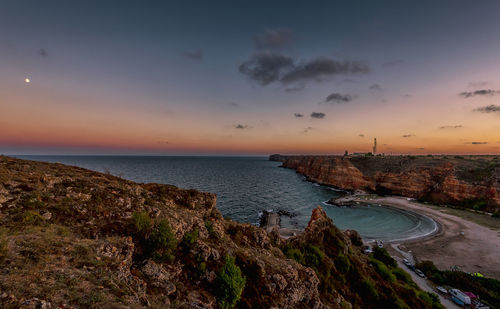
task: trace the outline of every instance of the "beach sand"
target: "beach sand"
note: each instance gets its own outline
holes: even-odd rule
[[[410,251],[417,260],[431,260],[440,270],[448,270],[454,266],[458,266],[464,272],[480,272],[489,277],[500,279],[500,228],[486,227],[446,212],[446,208],[442,208],[419,203],[404,197],[387,196],[371,199],[370,202],[405,209],[430,217],[440,224],[440,230],[436,234],[423,238],[400,242],[399,248],[405,251]]]

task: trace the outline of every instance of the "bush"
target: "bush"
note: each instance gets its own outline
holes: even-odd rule
[[[305,263],[303,254],[299,249],[295,248],[288,248],[285,250],[285,254],[287,258],[292,259],[301,264]]]
[[[177,241],[175,237],[167,220],[163,219],[159,224],[155,226],[149,238],[151,247],[153,251],[153,258],[158,261],[162,261],[166,260],[171,261],[174,259],[174,253],[177,246]]]
[[[152,223],[150,218],[147,212],[134,212],[132,216],[133,225],[134,227],[135,233],[144,237],[144,236],[148,234],[151,229]]]
[[[492,216],[492,217],[496,218],[500,218],[500,211],[497,211],[493,213]]]
[[[321,263],[325,257],[325,253],[318,247],[313,245],[309,245],[306,249],[305,258],[305,262],[307,266],[313,267],[317,268]]]
[[[216,280],[216,296],[221,308],[233,308],[237,303],[240,299],[244,288],[246,283],[246,278],[242,274],[240,269],[235,263],[235,257],[227,255],[225,259],[225,263],[222,269],[218,274]]]
[[[44,220],[38,211],[26,211],[22,219],[22,222],[26,224],[31,224],[36,225],[42,222]]]
[[[387,267],[385,264],[380,261],[375,259],[371,259],[370,263],[373,265],[377,273],[384,279],[391,282],[395,282],[396,281],[396,277],[392,273]]]
[[[205,221],[205,226],[209,235],[210,238],[216,238],[217,235],[214,230],[213,223],[210,221]]]
[[[340,254],[335,258],[334,262],[335,266],[338,271],[342,273],[346,273],[348,272],[350,268],[350,264],[349,260],[345,255],[341,254]]]
[[[359,292],[360,296],[364,299],[365,298],[372,300],[378,300],[379,296],[374,283],[370,280],[368,279],[364,279],[360,284],[359,288]]]
[[[378,260],[382,262],[386,265],[391,267],[395,267],[397,266],[397,262],[390,256],[386,249],[382,248],[377,247],[379,246],[374,246],[373,249],[373,257]]]
[[[397,279],[406,283],[412,283],[412,279],[410,275],[405,271],[402,269],[398,267],[399,268],[394,268],[392,271],[392,273]]]
[[[188,251],[193,248],[198,239],[199,233],[199,231],[197,227],[190,232],[185,233],[182,241],[182,245],[184,249]]]

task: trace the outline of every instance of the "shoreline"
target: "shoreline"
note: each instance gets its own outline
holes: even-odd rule
[[[389,242],[397,246],[400,250],[410,253],[418,260],[431,260],[439,269],[444,270],[457,266],[462,270],[468,272],[480,272],[489,277],[500,279],[500,229],[483,226],[455,215],[444,212],[445,208],[439,209],[402,197],[392,196],[372,198],[369,202],[417,213],[432,219],[439,227],[436,233],[412,239]],[[354,197],[351,201],[367,203],[368,201]]]

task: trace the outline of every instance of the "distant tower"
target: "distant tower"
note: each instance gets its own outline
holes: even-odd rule
[[[375,155],[377,150],[377,140],[378,139],[374,138],[373,150],[373,154]]]

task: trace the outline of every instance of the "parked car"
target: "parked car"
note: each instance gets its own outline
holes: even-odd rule
[[[447,289],[443,288],[445,287],[439,286],[435,288],[437,289],[436,290],[440,293],[445,295],[449,294],[448,293]]]
[[[402,259],[404,260],[402,261],[404,265],[408,267],[408,266],[412,265],[411,264],[408,259],[404,258],[406,259]]]
[[[367,254],[373,253],[373,249],[371,247],[367,246],[366,246],[363,251],[366,255]]]
[[[419,276],[423,278],[425,278],[425,274],[420,270],[419,269],[415,269],[415,273]]]
[[[407,265],[405,264],[410,270],[415,271],[416,269],[414,265],[410,264]]]
[[[377,241],[377,245],[379,248],[383,248],[383,242],[379,240]]]

